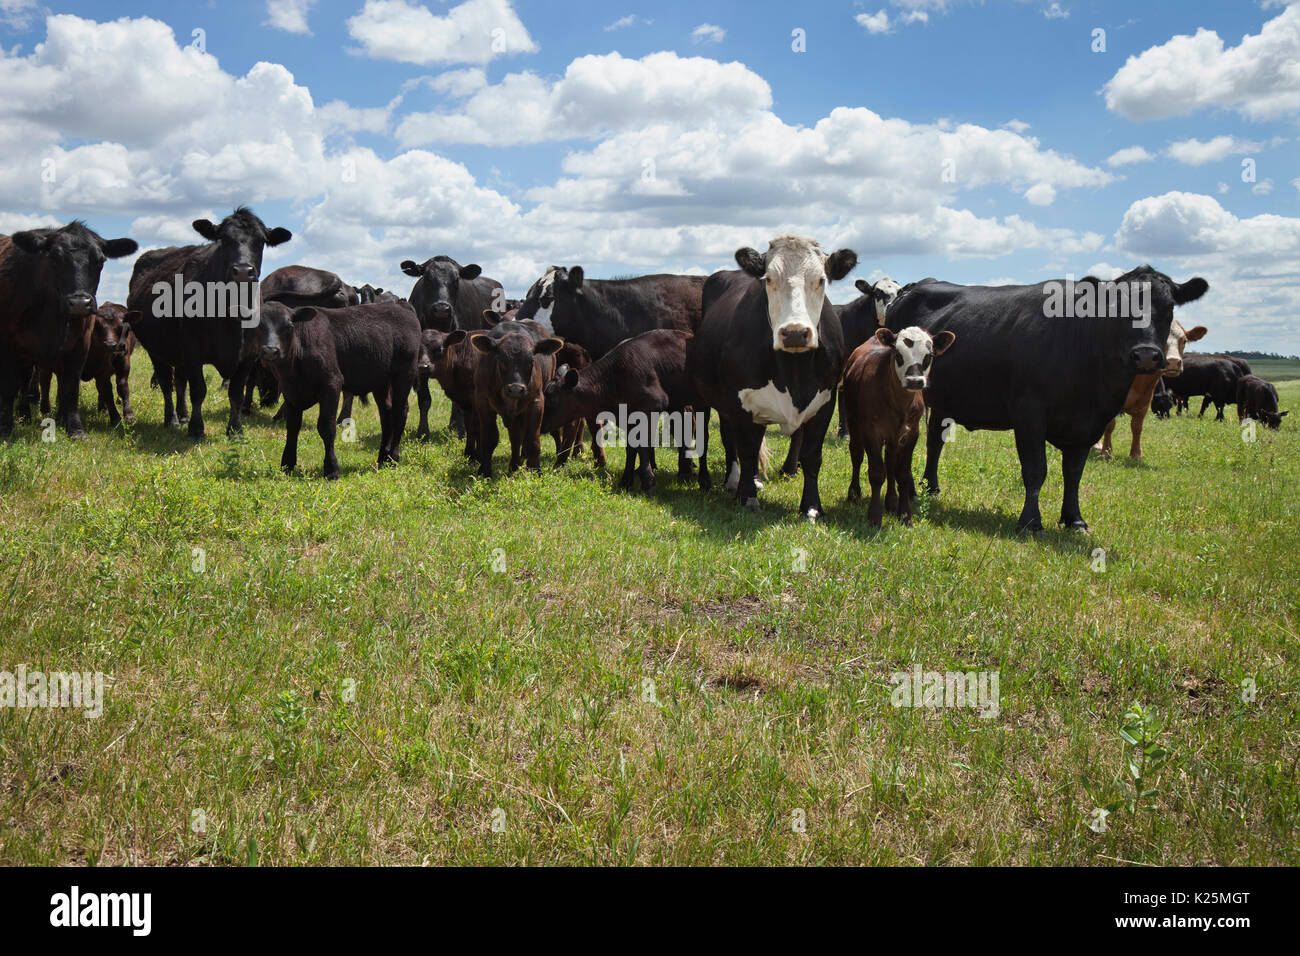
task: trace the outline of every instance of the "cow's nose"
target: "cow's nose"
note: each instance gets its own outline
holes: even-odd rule
[[[1165,363],[1165,356],[1161,350],[1151,346],[1137,346],[1130,353],[1131,364],[1139,371],[1153,371],[1163,368]]]
[[[280,350],[278,346],[267,345],[261,348],[261,356],[264,358],[271,358],[279,356]]]
[[[1183,371],[1183,364],[1180,358],[1166,359],[1165,377],[1171,378],[1176,377]]]
[[[926,386],[927,382],[925,376],[907,376],[905,383],[906,389],[913,391],[923,390]]]
[[[449,314],[452,310],[451,306],[449,302],[435,302],[431,307],[433,311],[441,315]]]
[[[67,297],[67,301],[69,312],[75,316],[84,316],[89,314],[94,311],[96,303],[95,297],[86,293],[75,293]]]
[[[782,328],[780,334],[783,347],[788,348],[806,348],[811,340],[811,330],[805,327]]]
[[[506,398],[513,400],[517,400],[521,398],[526,394],[527,390],[526,386],[522,384],[509,384],[504,387],[503,392]]]
[[[257,271],[254,266],[248,263],[236,263],[230,267],[230,276],[233,281],[242,282],[252,282],[258,280]]]

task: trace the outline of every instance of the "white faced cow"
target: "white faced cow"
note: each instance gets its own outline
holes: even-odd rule
[[[741,270],[716,272],[705,282],[701,326],[688,347],[687,368],[698,404],[697,411],[718,408],[728,463],[739,459],[738,498],[747,509],[756,510],[758,461],[766,426],[777,425],[786,436],[804,430],[799,462],[805,476],[800,512],[813,520],[823,511],[817,484],[825,432],[833,414],[834,398],[844,360],[842,331],[825,294],[828,282],[843,278],[857,265],[857,254],[845,248],[827,256],[815,240],[788,234],[772,240],[765,255],[744,247],[735,254]],[[702,454],[699,481],[703,489],[712,486]]]

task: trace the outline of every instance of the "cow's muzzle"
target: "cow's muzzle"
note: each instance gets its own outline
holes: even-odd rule
[[[66,298],[67,309],[70,315],[76,317],[84,317],[95,311],[96,305],[95,297],[86,293],[73,293]]]
[[[782,350],[797,352],[808,349],[812,344],[812,329],[806,326],[784,326],[778,332]]]
[[[229,276],[231,281],[249,283],[258,281],[258,273],[256,268],[250,263],[235,263],[230,267]]]
[[[281,351],[278,346],[268,345],[262,347],[260,351],[261,358],[265,360],[280,358]]]
[[[1162,350],[1151,346],[1137,346],[1130,352],[1130,361],[1133,367],[1140,372],[1150,372],[1164,369],[1166,362],[1165,355]]]
[[[512,402],[516,402],[524,398],[527,393],[527,386],[522,384],[508,384],[503,387],[502,391],[503,397]]]

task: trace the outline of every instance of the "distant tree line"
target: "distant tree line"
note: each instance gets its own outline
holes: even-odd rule
[[[1248,361],[1253,360],[1300,360],[1300,356],[1292,355],[1288,356],[1270,352],[1248,351],[1224,351],[1218,354],[1244,359]]]

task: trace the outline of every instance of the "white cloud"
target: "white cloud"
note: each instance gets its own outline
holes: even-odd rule
[[[1292,185],[1296,188],[1299,193],[1300,191],[1300,178],[1291,181],[1291,185]]]
[[[1052,2],[1049,7],[1043,9],[1043,16],[1048,19],[1068,19],[1070,15],[1070,10],[1062,7],[1059,2]]]
[[[0,23],[16,30],[26,30],[32,23],[39,8],[36,0],[0,0]]]
[[[1271,120],[1300,113],[1300,5],[1291,5],[1263,26],[1259,35],[1246,35],[1236,47],[1227,47],[1216,32],[1202,28],[1193,36],[1179,35],[1128,60],[1104,86],[1107,108],[1135,121],[1183,116],[1208,107],[1231,109],[1252,120]]]
[[[872,34],[880,34],[887,33],[890,28],[889,13],[883,9],[874,14],[868,14],[864,13],[856,15],[855,19],[858,24]]]
[[[1273,179],[1267,178],[1252,186],[1251,191],[1253,195],[1264,196],[1270,194],[1273,189]]]
[[[1239,155],[1257,151],[1263,148],[1263,143],[1242,140],[1226,135],[1221,135],[1204,142],[1194,138],[1170,143],[1167,149],[1167,156],[1187,165],[1197,166],[1220,161],[1231,155]]]
[[[1217,192],[1221,195],[1227,194],[1230,190],[1230,186],[1226,183],[1221,181],[1217,183]]]
[[[604,28],[605,32],[610,32],[634,26],[639,24],[644,25],[652,25],[654,21],[649,19],[645,19],[633,14],[629,14],[617,20]]]
[[[726,31],[722,28],[716,25],[705,23],[698,26],[692,31],[691,36],[694,43],[718,43],[722,42],[726,35]]]
[[[1116,167],[1154,160],[1155,156],[1139,145],[1120,149],[1107,158],[1106,163],[1112,167]]]
[[[347,21],[350,36],[361,44],[361,51],[370,57],[417,64],[452,63],[484,64],[500,55],[537,52],[538,48],[508,0],[467,0],[449,9],[445,16],[435,15],[425,6],[404,0],[367,0],[362,10]]]
[[[1051,185],[1044,183],[1040,183],[1031,187],[1025,192],[1024,197],[1030,204],[1038,206],[1048,206],[1052,204],[1056,197],[1056,191]]]
[[[1031,128],[1031,124],[1017,119],[1011,119],[1002,126],[1017,133],[1023,133]]]
[[[1213,254],[1229,254],[1238,259],[1250,258],[1256,261],[1300,257],[1300,219],[1264,214],[1242,220],[1225,209],[1212,196],[1174,191],[1134,202],[1126,212],[1115,238],[1123,249],[1140,256],[1165,256],[1184,257]]]
[[[268,25],[291,33],[310,34],[307,18],[311,7],[315,4],[317,0],[267,0]]]

